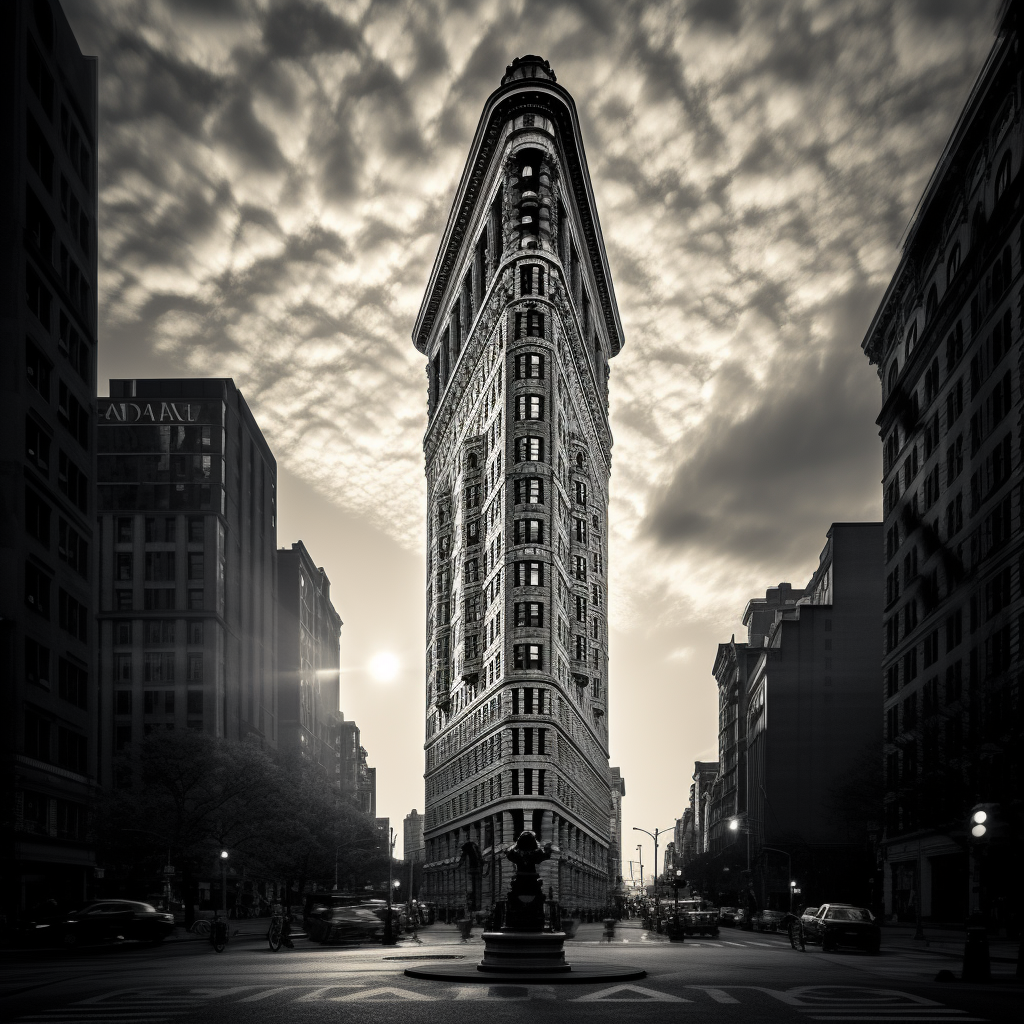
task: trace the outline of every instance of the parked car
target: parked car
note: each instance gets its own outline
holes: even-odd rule
[[[812,916],[808,917],[807,913],[801,918],[807,942],[820,943],[824,951],[835,951],[841,946],[852,946],[873,953],[879,952],[881,935],[878,923],[869,910],[845,904],[825,904]]]
[[[762,932],[777,932],[783,927],[787,915],[783,912],[772,910],[762,910],[754,917],[754,926],[757,931]]]
[[[710,902],[699,900],[693,900],[679,901],[679,914],[683,931],[687,934],[695,934],[717,936],[719,932],[718,911]]]
[[[175,930],[174,914],[161,911],[146,903],[124,900],[104,900],[90,903],[66,915],[62,924],[62,942],[67,947],[123,940],[135,940],[143,942],[160,943]]]
[[[734,927],[736,924],[737,908],[733,907],[726,907],[724,906],[719,909],[719,924],[722,926]]]
[[[340,945],[382,941],[384,934],[383,914],[388,913],[385,901],[367,899],[358,895],[330,892],[317,894],[307,907],[303,915],[303,925],[308,938],[321,944]],[[398,922],[396,914],[392,920],[397,927]]]

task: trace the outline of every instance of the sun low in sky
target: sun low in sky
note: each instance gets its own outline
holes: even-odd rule
[[[376,682],[386,683],[391,682],[397,677],[400,667],[400,662],[396,655],[389,652],[379,652],[371,657],[368,668],[371,676]]]

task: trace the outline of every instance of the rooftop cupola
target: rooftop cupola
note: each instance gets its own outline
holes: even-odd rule
[[[548,61],[536,55],[526,55],[514,59],[511,64],[507,66],[506,71],[501,81],[502,86],[516,80],[535,78],[556,82],[556,76]]]

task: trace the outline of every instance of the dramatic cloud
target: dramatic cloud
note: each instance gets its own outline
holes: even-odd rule
[[[878,516],[877,382],[860,353],[859,339],[898,256],[898,242],[991,40],[994,4],[913,0],[624,0],[436,0],[417,3],[220,0],[68,0],[66,7],[84,48],[101,56],[101,286],[105,371],[152,363],[196,374],[232,375],[242,386],[280,460],[349,514],[365,517],[409,548],[420,544],[423,513],[421,438],[425,423],[425,374],[409,335],[479,112],[512,56],[542,52],[577,99],[626,334],[626,351],[613,363],[615,615],[620,626],[696,613],[711,622],[732,621],[744,596],[786,574],[808,574],[830,520]]]

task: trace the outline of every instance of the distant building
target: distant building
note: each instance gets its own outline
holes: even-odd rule
[[[615,892],[622,889],[622,800],[626,793],[625,782],[619,767],[610,767],[609,771],[611,782],[610,839],[608,857],[608,873],[610,890]]]
[[[90,897],[95,859],[89,813],[99,774],[98,730],[101,712],[96,682],[95,404],[97,345],[97,187],[98,71],[96,57],[84,57],[58,2],[9,0],[0,5],[0,38],[7,40],[0,89],[0,208],[2,212],[0,389],[0,788],[4,803],[0,836],[0,911],[15,921],[17,913],[50,896],[70,905]]]
[[[195,729],[233,740],[253,735],[274,746],[279,733],[275,642],[276,462],[241,393],[230,379],[110,380],[110,398],[99,400],[98,457],[100,722],[104,743],[100,759],[103,781],[110,782],[115,758],[154,730]]]
[[[424,857],[423,818],[415,808],[404,818],[403,827],[403,857],[406,862],[421,863]]]
[[[1024,130],[1021,121],[1021,2],[1002,3],[996,40],[938,161],[904,240],[900,261],[861,346],[878,373],[883,401],[877,421],[883,448],[885,594],[879,716],[884,726],[884,806],[885,910],[907,920],[923,917],[956,922],[979,910],[1001,925],[1020,912],[1021,838],[992,842],[970,868],[968,818],[975,803],[1008,805],[1020,799],[1024,777],[1020,692],[1024,643],[1022,551],[1021,299]]]
[[[611,435],[608,413],[608,367],[624,340],[574,101],[542,58],[527,56],[514,60],[486,102],[414,329],[414,345],[427,358],[429,423],[424,441],[427,483],[427,558],[425,894],[447,912],[487,908],[505,893],[512,865],[494,857],[486,866],[482,851],[510,844],[526,828],[562,851],[540,867],[544,887],[566,908],[595,910],[607,905],[609,893],[607,541]]]
[[[376,781],[376,768],[366,766],[367,751],[361,747],[360,752],[359,777],[359,785],[357,793],[357,803],[361,810],[372,817],[376,817],[376,800],[377,796]]]
[[[376,817],[375,822],[378,838],[378,847],[383,854],[388,855],[390,851],[390,819],[387,817]]]
[[[697,761],[694,765],[689,795],[690,803],[682,818],[677,820],[673,842],[681,858],[683,867],[688,867],[697,858],[710,852],[710,830],[712,790],[719,773],[719,762],[705,762]]]
[[[330,582],[324,570],[316,566],[302,542],[298,540],[291,548],[277,550],[277,641],[276,645],[279,715],[279,749],[298,752],[313,763],[321,764],[340,790],[342,784],[342,752],[336,745],[343,740],[339,702],[340,633],[342,622],[330,599]]]
[[[843,785],[871,786],[870,767],[880,748],[877,627],[882,611],[882,525],[878,523],[835,523],[831,527],[815,573],[802,592],[783,584],[748,604],[743,620],[748,626],[748,642],[721,648],[715,665],[720,697],[720,764],[711,794],[709,851],[732,870],[733,880],[746,865],[748,841],[753,885],[760,903],[786,909],[789,901],[788,864],[803,883],[805,900],[844,899],[862,903],[869,898],[867,879],[874,867],[861,821],[855,827],[844,819]]]

